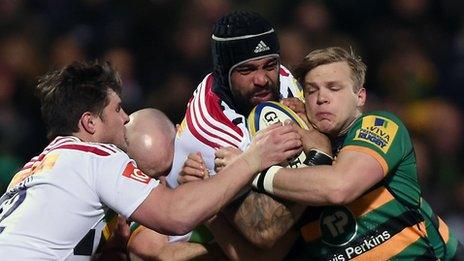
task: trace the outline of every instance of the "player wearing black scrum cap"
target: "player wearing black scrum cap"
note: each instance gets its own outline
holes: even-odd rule
[[[280,64],[279,45],[276,32],[267,20],[255,12],[235,11],[221,17],[214,26],[211,38],[214,71],[206,75],[195,91],[188,104],[185,116],[176,133],[174,158],[172,169],[167,178],[168,185],[173,188],[186,181],[203,179],[216,174],[214,161],[216,149],[222,147],[234,147],[243,151],[249,146],[250,142],[245,118],[255,105],[263,101],[281,101],[296,111],[304,111],[303,96],[302,90],[290,72]],[[136,240],[130,240],[129,245],[130,251],[146,258],[191,259],[198,257],[205,257],[205,251],[213,260],[218,259],[210,245],[204,244],[210,241],[211,237],[202,227],[182,237],[165,236],[146,229],[143,238],[141,233],[134,235],[144,242],[151,242],[151,244],[135,244]],[[264,203],[274,221],[262,225],[267,231],[261,231],[259,227],[249,226],[246,220],[236,220],[243,225],[240,230],[247,231],[246,237],[259,240],[260,234],[275,229],[281,234],[285,233],[294,222],[286,207],[264,194],[251,192],[251,201],[244,200],[245,209],[253,207],[244,219],[254,216],[256,212]],[[256,254],[265,259],[280,259],[286,253],[278,254],[274,251],[257,252],[222,218],[213,222],[221,234],[213,233],[217,242],[223,245],[232,245],[225,251],[230,259],[249,259]],[[197,167],[202,165],[204,169],[187,172],[184,163],[197,162]],[[288,244],[292,244],[293,240],[283,240],[282,249],[288,249]],[[259,200],[261,205],[254,204],[255,200]],[[200,245],[191,243],[202,243],[204,247]]]
[[[264,101],[276,101],[291,97],[295,100],[303,98],[301,88],[288,70],[280,64],[279,44],[275,30],[270,23],[257,13],[244,11],[234,11],[220,18],[214,26],[212,37],[212,50],[214,71],[206,76],[196,89],[187,106],[186,113],[177,135],[173,168],[168,177],[169,186],[178,187],[178,174],[188,154],[194,152],[201,152],[210,174],[214,175],[214,152],[216,148],[233,146],[243,150],[249,145],[248,131],[245,125],[245,118],[254,106]]]
[[[213,72],[207,75],[198,86],[188,104],[184,118],[177,133],[177,137],[175,141],[175,155],[172,169],[167,178],[168,184],[172,187],[176,187],[183,182],[195,179],[201,179],[209,175],[215,175],[214,153],[217,148],[224,147],[234,147],[244,151],[250,143],[246,122],[246,118],[253,107],[263,101],[282,101],[296,111],[304,109],[304,104],[299,100],[303,98],[302,90],[287,68],[281,65],[279,45],[276,30],[271,24],[258,13],[245,11],[235,11],[225,15],[218,20],[214,26],[211,38],[213,62]],[[289,212],[286,206],[275,201],[269,196],[252,191],[239,209],[236,222],[242,233],[250,240],[255,243],[264,242],[260,239],[268,232],[283,235],[293,224],[298,214]],[[202,159],[198,155],[190,156],[203,163],[207,171],[202,172],[195,176],[179,176],[186,158],[192,153],[200,152]],[[266,215],[273,215],[273,221],[256,227],[247,221],[264,205],[269,211]],[[246,256],[242,247],[238,257]]]

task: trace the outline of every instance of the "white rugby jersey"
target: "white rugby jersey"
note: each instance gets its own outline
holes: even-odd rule
[[[0,260],[65,260],[88,259],[95,249],[105,223],[105,212],[112,209],[128,218],[158,184],[157,180],[152,179],[140,171],[129,157],[115,146],[108,144],[81,142],[77,137],[56,137],[39,156],[35,157],[19,172],[13,178],[6,193],[0,199]]]
[[[231,108],[216,94],[212,91],[213,81],[213,75],[209,74],[204,78],[195,91],[187,106],[186,113],[176,135],[173,165],[170,173],[167,178],[167,182],[169,186],[174,188],[178,186],[177,178],[187,157],[190,153],[200,152],[211,175],[215,175],[214,166],[214,153],[217,148],[234,146],[244,151],[250,143],[250,139],[246,124],[246,119],[247,115],[241,115]],[[300,86],[289,70],[280,65],[279,77],[280,81],[280,98],[297,97],[303,101],[303,93]]]

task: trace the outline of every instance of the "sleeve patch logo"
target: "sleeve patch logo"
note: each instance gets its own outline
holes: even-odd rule
[[[123,173],[123,176],[143,183],[148,184],[151,179],[152,178],[145,174],[140,170],[141,169],[136,168],[132,162],[129,162],[126,167]]]
[[[385,153],[387,153],[397,133],[398,129],[398,125],[394,122],[388,119],[383,117],[370,115],[363,118],[362,123],[361,129],[357,130],[354,140],[358,140],[367,142],[372,144],[376,146],[381,149]]]
[[[29,177],[33,175],[39,174],[45,171],[51,170],[53,168],[59,157],[59,153],[54,152],[46,155],[42,160],[34,162],[32,166],[30,168],[22,170],[15,174],[11,181],[10,182],[8,189],[9,189],[15,186],[24,181]]]

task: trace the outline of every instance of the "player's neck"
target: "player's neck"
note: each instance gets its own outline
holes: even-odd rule
[[[91,133],[79,131],[72,134],[72,136],[79,138],[81,141],[86,142],[98,142],[98,141],[95,136],[96,135],[89,134]]]

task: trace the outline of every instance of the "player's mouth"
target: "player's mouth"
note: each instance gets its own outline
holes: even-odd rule
[[[256,93],[253,95],[253,99],[259,102],[268,101],[272,100],[273,96],[272,92],[270,91],[263,91]]]
[[[317,120],[319,120],[330,119],[332,116],[332,114],[328,112],[319,112],[315,114]]]

